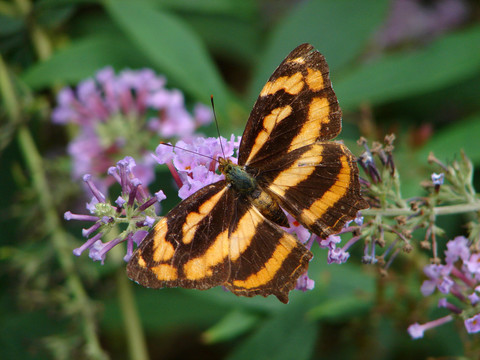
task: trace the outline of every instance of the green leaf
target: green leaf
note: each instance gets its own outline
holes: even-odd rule
[[[367,311],[372,305],[372,295],[375,291],[375,283],[374,276],[360,270],[359,265],[349,262],[340,265],[334,264],[328,264],[322,259],[325,255],[324,251],[314,250],[315,258],[320,261],[312,262],[309,270],[309,274],[315,281],[315,287],[313,291],[315,295],[316,301],[311,309],[307,313],[310,319],[318,320],[321,319],[335,320],[348,318],[360,313]]]
[[[274,30],[271,40],[268,44],[260,65],[255,73],[254,79],[249,94],[251,99],[255,99],[269,76],[288,53],[301,43],[310,42],[325,56],[332,71],[335,75],[336,70],[352,60],[360,51],[384,18],[388,2],[384,0],[365,0],[361,1],[349,0],[317,0],[302,3],[287,17],[278,23],[278,27]]]
[[[184,15],[183,17],[188,23],[202,38],[211,50],[215,52],[221,59],[228,59],[236,64],[243,63],[252,63],[258,54],[259,40],[258,33],[261,31],[259,22],[247,21],[226,16],[203,16],[195,14],[196,15]],[[222,28],[222,32],[217,30]],[[232,41],[233,37],[237,41]]]
[[[241,360],[245,359],[254,360],[268,360],[272,359],[279,360],[294,360],[310,359],[314,347],[317,334],[317,328],[314,322],[307,319],[304,312],[305,302],[299,302],[285,306],[284,309],[265,322],[254,334],[237,347],[227,359],[230,360]]]
[[[260,296],[256,296],[252,298],[235,296],[230,292],[223,290],[220,286],[206,291],[194,291],[188,290],[191,294],[191,296],[202,301],[208,301],[214,304],[217,304],[222,307],[235,308],[241,307],[241,308],[252,312],[261,313],[267,313],[269,314],[281,310],[284,306],[275,296],[271,296],[264,298]],[[291,292],[290,297],[292,304],[295,300],[295,292]]]
[[[159,10],[144,2],[136,2],[128,0],[117,0],[113,1],[105,1],[106,9],[114,20],[136,46],[136,48],[164,73],[179,87],[200,101],[207,102],[211,94],[215,95],[218,112],[225,115],[229,100],[229,92],[203,44],[196,35],[185,23],[173,15]]]
[[[238,18],[250,19],[256,13],[258,5],[255,0],[244,0],[240,1],[236,0],[204,0],[200,1],[184,0],[151,0],[152,4],[157,4],[162,7],[176,11],[201,14],[205,14],[225,16],[231,16]]]
[[[480,164],[480,148],[478,145],[478,139],[480,132],[480,113],[458,122],[439,132],[418,152],[417,157],[426,160],[430,152],[434,153],[436,157],[443,161],[450,161],[460,156],[460,150],[463,149],[472,162],[477,165]]]
[[[252,313],[239,310],[234,310],[228,314],[215,325],[202,334],[202,338],[206,343],[210,344],[233,339],[253,328],[258,321],[258,317]]]
[[[22,76],[22,80],[34,89],[38,89],[59,83],[75,83],[93,75],[101,68],[105,66],[110,65],[116,68],[131,67],[143,67],[147,63],[146,59],[139,54],[132,53],[129,41],[121,36],[113,37],[106,35],[100,35],[95,37],[87,38],[73,42],[67,47],[53,54],[48,60],[38,63],[27,69]]]
[[[325,319],[334,319],[338,321],[340,319],[347,319],[360,312],[364,312],[372,306],[372,302],[371,299],[366,299],[360,298],[351,293],[351,294],[342,297],[330,298],[325,301],[318,303],[320,304],[309,311],[309,316],[316,320]]]
[[[374,105],[414,96],[457,83],[480,71],[480,46],[475,46],[471,44],[480,44],[480,26],[474,26],[469,29],[446,36],[439,39],[424,49],[409,53],[399,53],[385,56],[373,62],[363,65],[352,71],[334,84],[343,108],[355,108],[364,102]]]

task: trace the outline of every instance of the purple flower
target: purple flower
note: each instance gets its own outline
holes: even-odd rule
[[[374,184],[376,184],[382,181],[380,173],[376,165],[371,152],[366,143],[364,143],[365,151],[365,152],[361,154],[358,160],[358,162],[365,172],[370,178]]]
[[[321,239],[320,237],[316,237],[319,245],[322,248],[331,249],[335,249],[337,243],[338,245],[341,241],[341,240],[340,236],[336,235],[330,235],[325,239]]]
[[[300,276],[297,280],[297,283],[295,289],[300,290],[305,292],[306,291],[311,290],[314,288],[315,284],[314,280],[313,280],[308,277],[308,272],[305,272],[304,274]]]
[[[422,294],[425,296],[431,295],[434,291],[436,287],[443,293],[449,293],[450,289],[454,282],[448,277],[451,267],[445,265],[435,264],[431,264],[424,267],[424,272],[430,279],[423,282],[421,289]]]
[[[196,104],[193,111],[194,113],[194,118],[197,124],[202,125],[207,125],[211,123],[213,115],[211,109],[202,104]]]
[[[424,272],[429,279],[424,281],[422,285],[421,290],[424,296],[432,295],[436,288],[443,294],[449,294],[449,297],[457,298],[456,302],[449,301],[448,298],[441,298],[438,305],[448,310],[453,314],[457,316],[461,314],[471,314],[479,311],[475,307],[480,302],[480,297],[477,293],[480,289],[480,254],[476,253],[472,254],[469,245],[470,241],[461,235],[448,242],[445,254],[445,260],[446,264],[431,264],[424,267]],[[480,313],[466,320],[465,321],[465,327],[469,333],[480,332]],[[428,328],[423,325],[414,324],[409,329],[410,334],[415,338],[420,336]],[[436,320],[441,322],[444,318]],[[436,321],[429,323],[434,325]]]
[[[354,221],[358,226],[362,226],[364,222],[364,218],[365,217],[361,216],[361,212],[360,210],[357,214],[356,219],[355,217]]]
[[[152,206],[166,198],[161,190],[152,198],[143,187],[141,181],[133,174],[137,167],[135,161],[130,156],[118,161],[117,166],[109,168],[109,175],[121,185],[122,192],[115,202],[117,206],[112,205],[101,191],[97,188],[90,175],[85,175],[84,180],[93,195],[92,201],[87,204],[87,209],[91,215],[82,215],[65,212],[65,220],[71,220],[94,221],[93,225],[82,231],[82,235],[87,238],[86,242],[78,248],[73,250],[74,255],[79,256],[89,248],[89,256],[95,261],[99,261],[103,264],[107,253],[114,247],[123,242],[127,241],[127,253],[124,260],[129,261],[134,248],[133,243],[139,244],[148,233],[147,229],[152,226],[156,215]],[[101,240],[116,224],[126,224],[127,228],[116,238],[105,243]]]
[[[80,126],[78,134],[68,146],[68,152],[73,160],[73,178],[80,178],[82,174],[89,173],[93,175],[97,186],[106,191],[113,182],[107,177],[102,177],[110,166],[127,154],[140,160],[135,174],[146,186],[154,179],[153,170],[154,163],[148,153],[148,144],[159,142],[159,137],[190,137],[198,126],[209,123],[212,119],[212,112],[203,105],[197,104],[194,108],[194,116],[190,114],[185,105],[183,95],[179,90],[169,90],[165,88],[166,80],[149,69],[133,70],[125,70],[116,75],[111,67],[107,67],[97,72],[95,78],[82,81],[75,89],[65,88],[60,91],[57,98],[58,104],[52,114],[52,121],[59,124],[74,123]]]
[[[179,198],[184,199],[191,195],[203,187],[224,178],[223,174],[216,173],[218,165],[217,160],[219,156],[229,158],[236,164],[236,158],[233,157],[238,150],[239,142],[233,134],[229,140],[213,138],[205,138],[201,137],[193,138],[188,141],[178,141],[174,147],[167,144],[160,144],[156,150],[156,154],[152,157],[160,164],[167,164],[172,175],[179,187]]]
[[[480,301],[480,297],[477,293],[475,290],[474,292],[467,296],[470,301],[471,305],[475,305]]]
[[[348,249],[361,239],[361,235],[355,235],[343,245],[343,247],[338,247],[338,246],[342,240],[340,236],[338,234],[326,236],[328,238],[323,239],[318,236],[314,235],[311,237],[309,243],[317,242],[321,248],[328,249],[327,259],[327,263],[330,264],[334,263],[339,264],[345,263],[350,256]],[[356,226],[349,226],[349,223],[347,223],[339,234],[341,234],[349,232],[353,232],[359,228]],[[363,224],[363,218],[359,217],[357,213],[356,223]]]
[[[472,317],[465,320],[464,322],[465,328],[466,328],[468,333],[475,333],[480,332],[480,314],[476,314],[476,315]]]
[[[445,308],[446,308],[452,312],[457,313],[455,314],[459,314],[463,311],[461,309],[452,303],[448,302],[447,298],[441,298],[438,303],[438,307]]]
[[[411,337],[414,339],[422,338],[424,335],[425,327],[419,324],[419,323],[415,323],[411,325],[410,325],[407,330]]]
[[[285,231],[292,234],[295,234],[300,242],[304,244],[306,244],[312,236],[309,230],[304,227],[294,218],[289,214],[287,214],[287,218],[289,222],[290,227],[288,228],[284,228]]]
[[[468,259],[470,255],[470,251],[468,245],[468,239],[463,236],[458,236],[451,240],[447,244],[447,249],[445,252],[446,257],[445,260],[448,265],[454,265],[454,263],[460,259],[464,261]]]
[[[335,249],[330,249],[328,250],[327,263],[329,264],[334,263],[341,264],[346,262],[350,256],[351,255],[342,248],[333,248]]]
[[[473,275],[474,275],[480,279],[480,253],[474,253],[468,258],[467,259],[464,263],[469,272]]]
[[[424,334],[425,331],[436,327],[444,324],[453,320],[453,316],[449,315],[442,318],[437,319],[433,321],[423,324],[415,323],[409,326],[407,330],[410,336],[414,339],[422,338]]]
[[[362,262],[365,264],[375,264],[379,261],[375,255],[376,245],[375,241],[371,241],[369,242],[365,242],[364,249],[364,254],[362,258]],[[384,256],[386,256],[388,249],[385,253],[384,251]]]

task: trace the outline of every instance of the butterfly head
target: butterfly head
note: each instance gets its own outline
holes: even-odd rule
[[[231,171],[233,165],[234,165],[231,160],[223,158],[224,157],[220,157],[218,158],[218,162],[219,164],[218,169],[221,173],[225,174]]]

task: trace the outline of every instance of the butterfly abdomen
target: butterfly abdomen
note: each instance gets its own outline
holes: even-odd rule
[[[266,218],[283,227],[289,227],[288,219],[283,211],[278,204],[268,193],[264,191],[259,188],[250,195],[249,199],[251,202]]]

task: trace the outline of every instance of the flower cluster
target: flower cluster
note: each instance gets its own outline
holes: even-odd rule
[[[92,226],[83,230],[82,234],[87,240],[83,245],[73,251],[74,255],[79,256],[89,248],[89,257],[96,261],[104,262],[107,252],[120,243],[127,241],[127,253],[123,260],[128,261],[134,249],[134,243],[138,246],[148,233],[148,229],[152,226],[156,218],[156,214],[152,205],[160,202],[166,198],[162,191],[157,192],[152,198],[143,186],[141,181],[133,174],[136,167],[135,161],[130,156],[118,161],[116,166],[109,169],[108,174],[121,185],[121,194],[115,201],[116,206],[111,204],[103,193],[93,184],[90,174],[84,175],[84,180],[93,195],[91,202],[86,206],[91,215],[74,214],[69,211],[65,213],[65,219],[94,222]],[[101,239],[107,236],[112,229],[119,225],[127,226],[125,230],[113,239],[104,243]]]
[[[426,330],[430,329],[453,320],[455,316],[461,317],[464,321],[464,325],[468,333],[475,333],[480,332],[480,253],[471,251],[471,242],[463,236],[459,236],[447,243],[447,249],[445,252],[445,264],[435,263],[428,265],[424,268],[424,272],[428,279],[424,281],[421,287],[421,291],[424,296],[432,295],[437,290],[445,296],[438,301],[438,306],[448,309],[452,314],[424,324],[413,323],[408,329],[409,334],[414,338],[421,338]],[[445,297],[449,294],[449,298]]]
[[[393,155],[395,135],[386,135],[383,144],[375,141],[370,149],[365,138],[361,138],[357,143],[365,149],[357,160],[366,177],[360,179],[363,189],[364,197],[373,208],[362,213],[368,214],[375,210],[379,213],[372,219],[367,217],[368,221],[361,226],[354,239],[364,239],[364,254],[362,261],[367,264],[377,264],[381,267],[381,271],[384,275],[400,251],[409,252],[413,249],[410,244],[411,234],[411,228],[406,225],[407,219],[402,216],[396,216],[393,220],[389,218],[390,212],[393,216],[411,212],[408,202],[401,197],[399,174],[396,167]],[[392,234],[394,240],[387,244],[386,238],[390,238]],[[380,248],[385,248],[382,253],[378,254]]]
[[[101,178],[108,168],[121,158],[127,155],[137,158],[136,176],[147,186],[153,179],[153,170],[154,162],[148,153],[152,144],[158,144],[159,138],[186,137],[191,136],[197,127],[212,122],[212,112],[200,103],[194,107],[193,116],[186,110],[183,94],[177,90],[169,90],[165,88],[166,80],[149,69],[137,70],[125,70],[116,75],[110,66],[97,72],[94,78],[84,80],[74,89],[67,87],[60,91],[57,98],[58,104],[52,114],[52,121],[58,124],[74,123],[80,126],[78,134],[68,147],[68,151],[73,159],[73,167],[72,171],[74,178],[79,178],[86,173],[93,174],[96,185],[104,191],[114,182],[108,177]]]
[[[480,238],[480,226],[476,220],[469,223],[469,238],[461,236],[449,241],[445,253],[445,263],[442,265],[438,252],[437,238],[446,234],[436,221],[438,216],[454,213],[480,211],[480,203],[472,185],[473,173],[472,163],[462,151],[460,160],[453,161],[451,165],[444,164],[431,153],[427,160],[441,170],[432,173],[429,180],[421,183],[427,192],[427,196],[403,199],[400,189],[400,177],[393,160],[393,136],[387,136],[384,144],[374,143],[371,150],[364,138],[358,143],[366,149],[359,159],[359,163],[366,175],[366,179],[362,179],[365,195],[374,208],[363,212],[367,219],[360,236],[366,240],[364,262],[377,263],[382,266],[383,275],[400,251],[409,252],[414,248],[410,243],[418,229],[424,229],[423,241],[417,242],[425,249],[432,250],[432,263],[423,269],[428,278],[422,285],[421,291],[425,297],[437,291],[448,296],[441,299],[438,305],[447,309],[453,313],[422,325],[415,323],[409,327],[408,331],[413,338],[421,338],[425,331],[450,321],[459,316],[464,320],[465,327],[469,333],[480,332],[480,255],[478,249]],[[386,248],[381,255],[375,255],[376,248]]]

